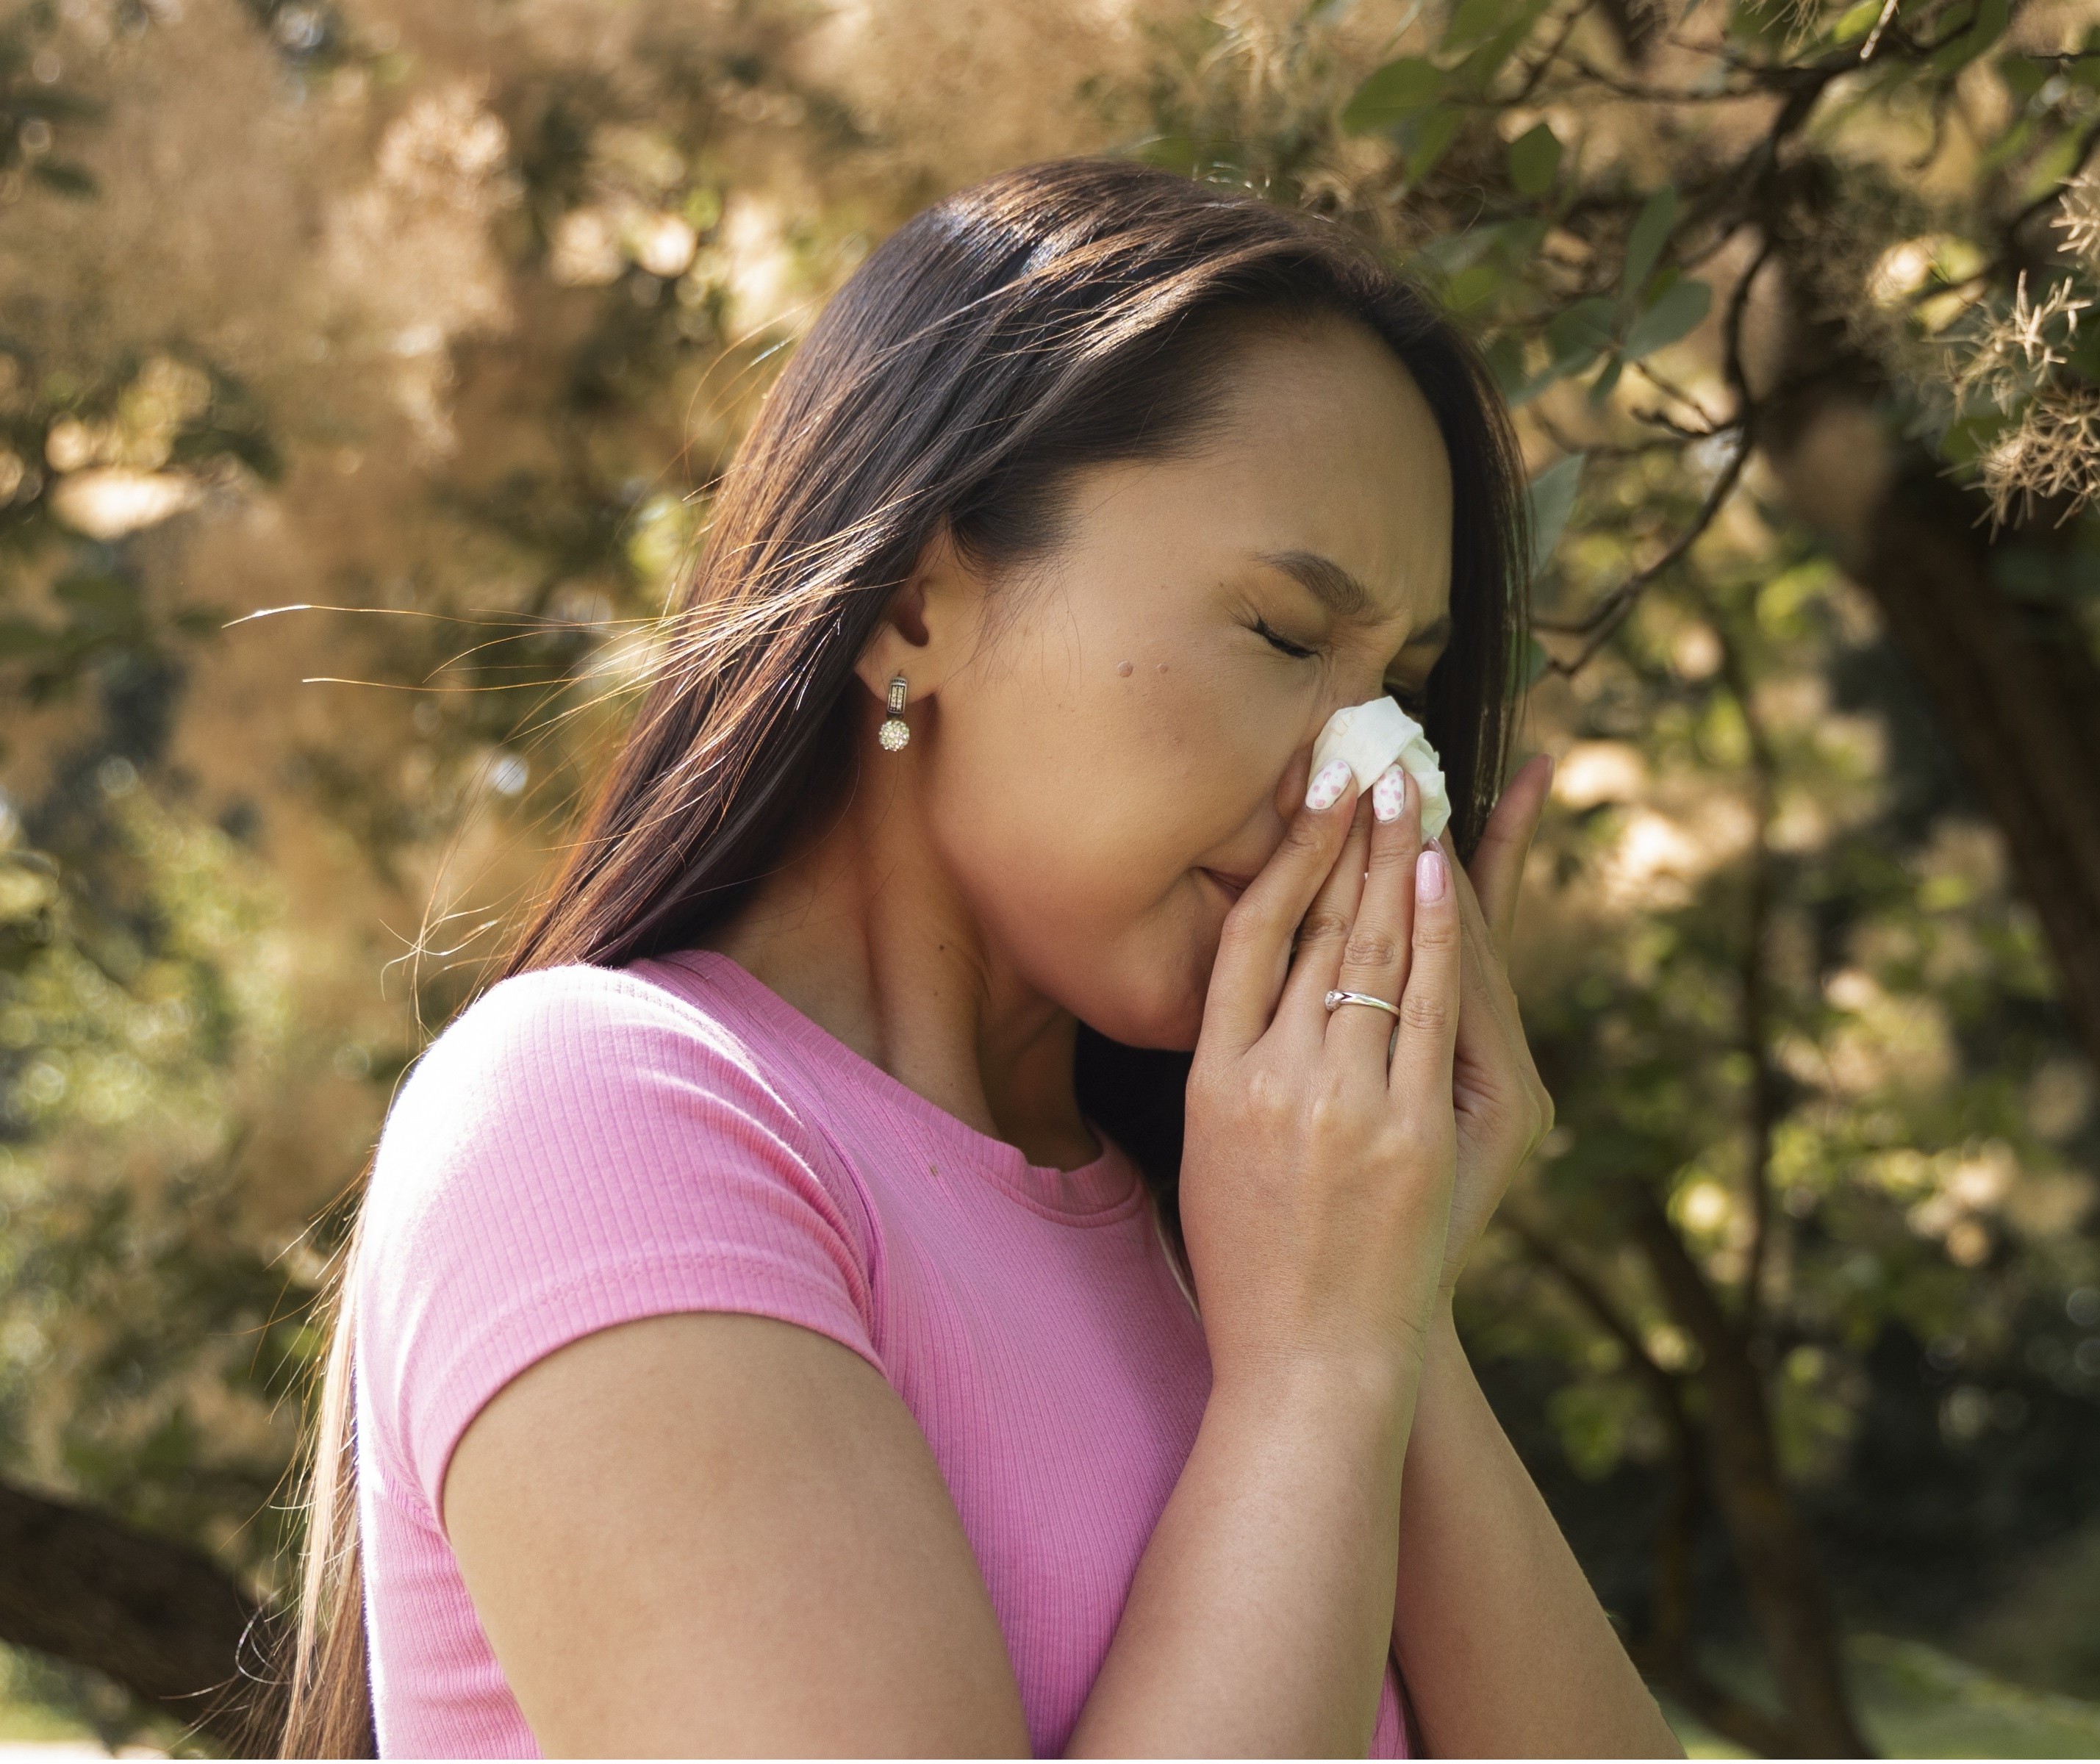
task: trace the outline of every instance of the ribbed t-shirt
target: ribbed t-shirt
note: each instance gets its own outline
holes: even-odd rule
[[[533,1738],[481,1629],[441,1524],[443,1480],[454,1447],[481,1407],[534,1361],[595,1330],[658,1314],[714,1310],[761,1313],[820,1332],[859,1353],[890,1383],[923,1431],[972,1546],[1009,1652],[1035,1756],[1060,1756],[1109,1647],[1140,1555],[1191,1450],[1211,1386],[1204,1337],[1136,1166],[1116,1146],[1073,1171],[1032,1165],[1017,1149],[974,1130],[853,1051],[723,954],[695,950],[615,969],[571,964],[506,978],[479,998],[424,1051],[386,1119],[366,1202],[352,1303],[356,1458],[373,1699],[382,1756],[538,1757]],[[1407,1756],[1398,1678],[1390,1653],[1371,1755]]]

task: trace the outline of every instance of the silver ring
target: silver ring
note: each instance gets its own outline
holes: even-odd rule
[[[1339,990],[1331,990],[1326,993],[1324,1001],[1326,1010],[1330,1013],[1343,1004],[1354,1003],[1374,1007],[1390,1014],[1398,1020],[1401,1014],[1397,1006],[1381,999],[1352,991]]]

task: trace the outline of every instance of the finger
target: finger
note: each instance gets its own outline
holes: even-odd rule
[[[1497,946],[1486,915],[1485,904],[1479,897],[1465,869],[1457,865],[1448,832],[1437,841],[1452,862],[1452,874],[1469,967],[1467,989],[1470,993],[1476,981],[1487,992],[1513,1000],[1505,957]]]
[[[1269,1026],[1290,965],[1292,936],[1330,872],[1352,820],[1353,792],[1346,790],[1318,809],[1307,805],[1293,815],[1280,845],[1225,916],[1206,1002],[1202,1034],[1235,1056],[1253,1044]]]
[[[1292,1020],[1317,1038],[1325,1033],[1325,993],[1335,985],[1346,942],[1357,915],[1368,862],[1373,806],[1366,796],[1357,800],[1341,853],[1299,926],[1290,972],[1275,1020]]]
[[[1401,1003],[1401,1018],[1389,1076],[1394,1095],[1432,1107],[1449,1108],[1457,1020],[1459,1012],[1462,930],[1450,860],[1438,845],[1424,845],[1417,864],[1410,970]]]
[[[1398,1004],[1408,977],[1413,921],[1415,866],[1420,852],[1420,792],[1412,778],[1396,767],[1403,792],[1399,814],[1391,822],[1374,822],[1368,858],[1369,871],[1334,984],[1340,988]],[[1395,1021],[1392,1017],[1365,1006],[1345,1006],[1331,1015],[1326,1041],[1348,1056],[1375,1058],[1377,1074],[1383,1077]]]
[[[1459,1015],[1456,1044],[1457,1058],[1462,1065],[1490,1065],[1513,1038],[1521,1042],[1522,1033],[1514,995],[1509,986],[1502,958],[1493,944],[1493,936],[1464,871],[1454,864],[1451,872],[1455,883],[1462,948]]]
[[[1506,951],[1513,929],[1524,863],[1547,797],[1553,768],[1551,756],[1542,753],[1521,767],[1500,797],[1477,845],[1469,871],[1498,951]]]

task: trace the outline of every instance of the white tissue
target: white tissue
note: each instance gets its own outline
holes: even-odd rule
[[[1420,725],[1388,694],[1335,712],[1321,730],[1313,747],[1311,771],[1315,777],[1332,760],[1339,757],[1348,762],[1360,790],[1369,790],[1380,774],[1396,761],[1415,779],[1422,802],[1422,829],[1424,840],[1433,840],[1442,832],[1450,819],[1450,806],[1439,757]]]

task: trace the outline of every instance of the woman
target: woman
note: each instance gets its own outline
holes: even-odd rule
[[[492,988],[425,1053],[382,1136],[331,1364],[289,1749],[402,1753],[1677,1753],[1676,1746],[1474,1382],[1451,1324],[1451,1287],[1496,1201],[1549,1119],[1498,960],[1546,769],[1527,767],[1492,813],[1511,718],[1524,539],[1517,454],[1480,359],[1414,290],[1325,223],[1155,170],[1074,161],[997,177],[918,216],[858,270],[788,366],[719,492],[708,549],[671,620],[662,664],[567,868]],[[1308,762],[1328,715],[1388,690],[1418,709],[1443,756],[1474,878],[1420,837],[1418,793],[1396,768],[1367,792]]]

